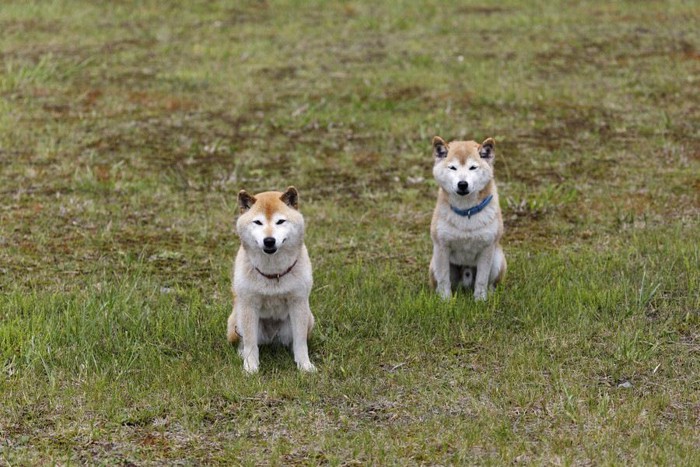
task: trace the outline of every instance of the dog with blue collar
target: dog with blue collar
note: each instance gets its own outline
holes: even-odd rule
[[[474,141],[454,141],[447,143],[437,135],[433,140],[433,155],[434,159],[433,174],[439,186],[438,197],[431,224],[431,237],[433,244],[433,253],[430,265],[431,283],[442,298],[449,299],[458,287],[473,290],[474,300],[486,300],[488,289],[495,286],[504,278],[507,267],[505,256],[499,241],[503,234],[503,224],[494,175],[495,143],[494,138],[487,138],[481,145]]]

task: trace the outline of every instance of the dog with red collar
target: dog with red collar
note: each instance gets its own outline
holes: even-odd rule
[[[316,369],[309,359],[307,340],[314,325],[314,318],[309,306],[309,296],[312,286],[312,269],[307,249],[304,243],[304,219],[298,208],[298,191],[290,186],[285,192],[266,192],[252,195],[243,190],[238,194],[239,215],[236,225],[236,230],[241,241],[233,271],[232,290],[234,298],[233,310],[228,319],[227,338],[230,343],[239,342],[239,353],[243,359],[244,370],[249,374],[259,371],[259,345],[276,342],[291,347],[297,367],[302,371],[312,372]]]

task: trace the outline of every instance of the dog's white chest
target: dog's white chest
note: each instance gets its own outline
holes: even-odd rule
[[[481,219],[461,220],[455,224],[447,221],[441,222],[438,228],[438,235],[441,239],[441,243],[446,247],[449,253],[449,259],[452,264],[476,266],[478,255],[486,248],[494,243],[498,230],[498,226],[493,220],[493,216],[484,215]]]
[[[479,237],[470,237],[453,241],[448,244],[450,263],[460,265],[476,266],[477,262],[477,255],[491,243]]]
[[[260,299],[259,316],[260,319],[267,319],[269,318],[277,320],[282,320],[286,319],[289,313],[289,306],[286,297],[272,296],[265,296]]]

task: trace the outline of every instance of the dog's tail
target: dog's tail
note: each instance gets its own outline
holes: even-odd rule
[[[491,280],[494,287],[501,283],[506,275],[507,265],[506,259],[502,249],[500,246],[498,246],[495,253],[491,273]]]
[[[461,283],[464,288],[468,290],[474,288],[474,284],[476,276],[476,268],[469,266],[464,266],[461,271]]]

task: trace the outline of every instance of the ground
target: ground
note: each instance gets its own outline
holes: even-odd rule
[[[700,228],[700,112],[697,89],[700,78],[700,10],[691,2],[476,2],[399,1],[90,2],[60,1],[4,2],[0,10],[0,386],[0,463],[13,464],[334,464],[700,464]],[[261,352],[261,374],[248,378],[224,334],[230,306],[230,270],[238,244],[233,231],[237,192],[280,189],[297,186],[316,280],[310,302],[318,323],[309,350],[319,373],[300,375],[288,350],[268,347]],[[483,304],[462,293],[446,304],[428,288],[429,224],[437,188],[431,177],[432,136],[497,140],[496,171],[506,230],[503,242],[510,270],[504,284]]]

